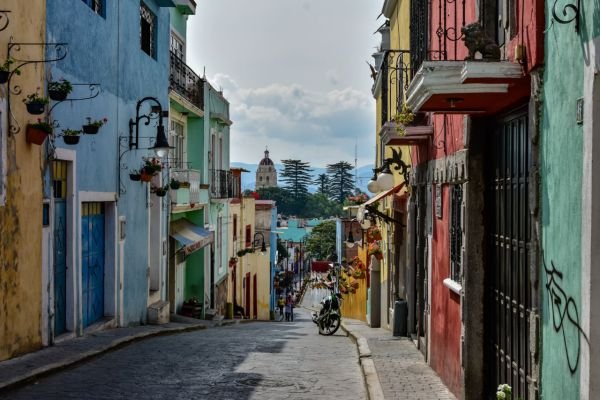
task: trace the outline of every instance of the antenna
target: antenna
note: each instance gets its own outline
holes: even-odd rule
[[[355,188],[358,184],[357,167],[357,139],[355,136],[355,160],[354,158],[355,164]]]

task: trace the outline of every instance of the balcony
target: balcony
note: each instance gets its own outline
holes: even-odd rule
[[[204,80],[197,75],[187,64],[172,51],[170,53],[170,90],[174,91],[180,95],[194,106],[202,110],[204,109]]]
[[[414,75],[406,92],[406,104],[412,111],[468,114],[493,114],[529,96],[529,87],[520,64],[502,59],[502,49],[491,40],[484,29],[475,27],[475,17],[472,11],[465,8],[465,1],[449,0],[433,0],[429,3],[416,1],[411,10],[411,21],[416,21],[414,32],[411,30],[411,62]],[[483,46],[472,45],[469,51],[464,42],[479,43]],[[429,37],[429,42],[423,39]]]
[[[241,196],[241,184],[240,177],[233,175],[231,171],[211,169],[210,174],[210,192],[211,198],[219,199],[238,198]]]
[[[187,211],[196,207],[196,205],[208,203],[208,195],[207,190],[200,187],[201,175],[200,171],[188,169],[177,169],[175,168],[170,170],[171,179],[181,182],[180,188],[176,190],[170,190],[171,201],[173,211]]]

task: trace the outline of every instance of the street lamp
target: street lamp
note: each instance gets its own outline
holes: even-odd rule
[[[168,111],[163,111],[162,106],[156,97],[145,97],[137,102],[136,107],[136,113],[135,120],[130,119],[129,124],[129,149],[139,149],[139,124],[143,119],[145,126],[149,125],[152,119],[158,119],[157,131],[154,145],[148,149],[153,150],[158,158],[162,158],[174,147],[170,146],[166,137],[163,122],[163,118],[168,117]],[[154,103],[151,107],[151,111],[147,114],[140,115],[140,109],[143,103],[148,101],[148,102]],[[135,136],[134,133],[134,126],[135,128]]]
[[[352,248],[356,242],[355,241],[352,230],[353,230],[353,224],[355,223],[359,224],[361,231],[361,238],[359,242],[359,243],[362,247],[362,226],[358,222],[356,219],[352,219],[350,223],[350,227],[346,242],[347,247]]]
[[[406,181],[408,181],[409,167],[402,159],[402,155],[401,150],[392,149],[392,157],[384,159],[382,165],[378,168],[373,168],[374,175],[368,183],[367,186],[368,190],[372,193],[391,190],[394,186],[394,180],[391,168],[393,165],[395,170],[400,171]]]

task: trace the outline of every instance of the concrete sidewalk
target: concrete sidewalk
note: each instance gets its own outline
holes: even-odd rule
[[[249,322],[254,320],[228,320],[214,321],[200,320],[172,315],[172,321],[164,325],[148,325],[124,328],[116,328],[93,332],[77,338],[67,339],[56,344],[28,354],[5,361],[0,362],[0,393],[5,389],[17,386],[45,375],[61,370],[125,345],[148,337],[172,334],[234,324],[241,322]]]
[[[425,362],[422,355],[413,342],[406,338],[394,337],[391,332],[381,328],[371,328],[364,322],[346,318],[342,318],[342,327],[357,343],[361,365],[364,373],[370,400],[392,399],[415,400],[455,400],[455,396],[448,390],[439,377]]]

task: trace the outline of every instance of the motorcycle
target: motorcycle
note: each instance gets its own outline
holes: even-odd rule
[[[341,308],[342,297],[340,293],[332,293],[324,298],[321,302],[321,308],[318,314],[315,312],[312,313],[312,319],[314,323],[318,325],[319,334],[324,335],[333,335],[339,328],[341,324]]]

